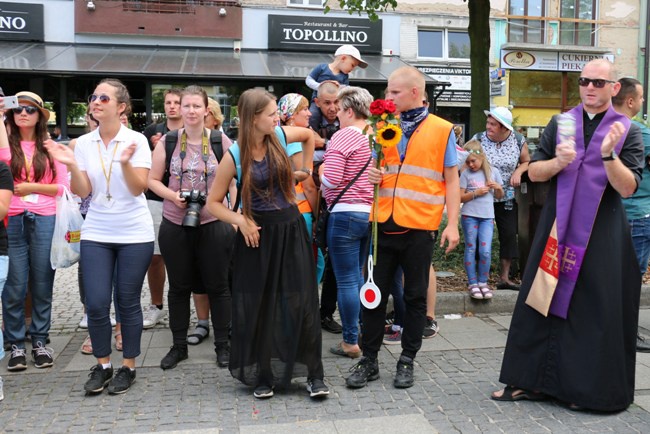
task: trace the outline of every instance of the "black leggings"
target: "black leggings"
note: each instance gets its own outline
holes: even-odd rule
[[[231,225],[220,221],[215,221],[201,225],[197,228],[183,227],[163,218],[159,234],[159,242],[161,253],[164,259],[169,280],[168,302],[170,325],[174,344],[186,345],[190,318],[190,301],[192,290],[197,289],[208,294],[213,328],[215,344],[227,342],[229,326],[232,314],[231,307],[231,295],[229,281],[229,271],[235,231]]]

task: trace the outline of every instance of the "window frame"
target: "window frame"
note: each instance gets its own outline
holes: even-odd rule
[[[450,57],[449,54],[450,49],[449,44],[449,33],[462,33],[466,35],[468,42],[467,46],[469,47],[469,34],[467,29],[446,28],[417,28],[418,35],[417,48],[417,56],[418,60],[440,60],[463,61],[470,61],[470,54],[468,53],[467,57]],[[424,56],[420,55],[420,45],[419,41],[421,32],[442,32],[442,57]]]
[[[542,18],[546,18],[546,12],[547,0],[540,0],[542,8],[540,16],[529,15],[529,2],[532,0],[522,0],[523,2],[524,10],[522,16],[541,18],[538,20],[518,19],[508,19],[508,27],[507,36],[509,42],[522,43],[529,43],[544,44],[546,36],[546,21]],[[539,28],[540,34],[540,41],[528,41],[528,30],[530,22],[537,22],[541,23]],[[511,23],[516,23],[523,27],[523,41],[514,41],[511,37]],[[508,3],[508,9],[507,13],[508,17],[513,16],[520,16],[510,12],[511,0]]]
[[[588,46],[595,47],[596,33],[596,26],[594,22],[588,23],[584,21],[584,19],[579,18],[580,14],[580,0],[560,0],[560,18],[568,19],[571,21],[561,21],[559,28],[559,43],[565,45]],[[580,44],[579,37],[580,33],[578,27],[587,24],[591,27],[590,36],[590,45]],[[562,17],[563,3],[573,1],[574,11],[574,17]],[[591,7],[592,7],[590,20],[596,20],[598,9],[598,0],[591,0]],[[563,33],[568,31],[573,32],[573,35],[571,44],[563,44]]]
[[[321,5],[315,5],[309,4],[309,0],[293,0],[296,1],[300,1],[301,3],[302,4],[291,3],[291,0],[286,0],[286,3],[287,7],[296,8],[303,8],[314,9],[323,10],[325,7],[326,0],[321,0]]]

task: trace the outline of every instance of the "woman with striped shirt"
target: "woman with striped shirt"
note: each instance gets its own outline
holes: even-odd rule
[[[361,351],[358,342],[358,330],[360,306],[359,291],[363,283],[362,267],[366,259],[369,230],[369,219],[373,196],[373,187],[369,182],[366,174],[361,174],[332,208],[327,227],[327,239],[328,251],[338,286],[338,302],[343,328],[343,341],[330,349],[332,353],[353,358],[360,357]],[[366,125],[365,121],[369,115],[369,107],[373,99],[367,90],[357,87],[346,87],[339,92],[339,109],[337,115],[342,129],[335,133],[328,144],[320,174],[321,184],[329,208],[339,195],[361,170],[367,170],[371,152],[368,139],[362,132]]]

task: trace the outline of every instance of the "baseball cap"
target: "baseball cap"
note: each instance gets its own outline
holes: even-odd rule
[[[366,68],[368,65],[361,57],[359,50],[355,47],[351,45],[342,45],[335,51],[335,56],[343,55],[347,55],[352,57],[359,61],[359,67]]]
[[[512,122],[513,119],[512,114],[506,107],[496,107],[489,110],[484,110],[485,116],[491,116],[506,128],[511,131],[513,131]]]

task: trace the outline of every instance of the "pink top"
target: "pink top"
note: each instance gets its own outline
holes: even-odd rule
[[[36,194],[24,197],[21,197],[16,195],[12,196],[8,214],[10,216],[19,215],[25,211],[29,211],[35,214],[45,216],[56,215],[56,197],[43,194]],[[69,187],[67,168],[62,162],[54,161],[57,173],[56,179],[54,180],[48,164],[44,175],[40,182],[42,184],[58,184],[57,197],[63,193],[63,186]],[[35,150],[35,142],[31,141],[21,141],[21,147],[28,161],[30,162]],[[4,161],[10,166],[11,158],[10,148],[0,148],[0,161]],[[14,179],[16,185],[27,181],[24,175],[19,179]],[[29,179],[33,179],[34,175],[33,167],[30,167]]]

